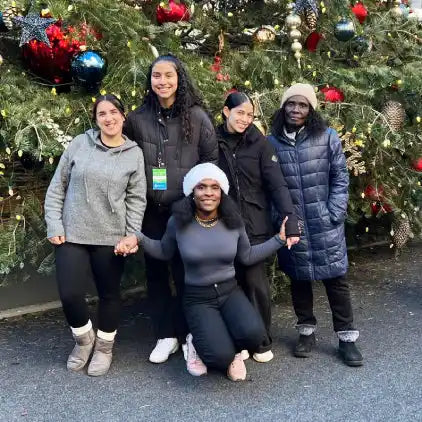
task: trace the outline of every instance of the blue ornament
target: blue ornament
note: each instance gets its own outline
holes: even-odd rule
[[[349,19],[345,18],[341,18],[339,22],[335,25],[334,32],[334,34],[337,39],[337,40],[345,42],[350,40],[355,36],[356,32],[355,26],[353,21]]]
[[[4,22],[3,18],[3,14],[0,10],[0,32],[7,31],[7,28]]]
[[[75,83],[91,91],[97,90],[107,71],[107,62],[98,52],[90,50],[78,53],[72,60],[71,65],[71,72]]]

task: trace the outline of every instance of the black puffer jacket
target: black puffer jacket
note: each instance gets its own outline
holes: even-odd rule
[[[197,164],[205,162],[217,163],[218,155],[218,148],[213,125],[204,110],[198,106],[191,107],[192,131],[191,144],[183,140],[182,123],[180,116],[163,115],[160,111],[155,112],[144,106],[141,106],[129,114],[125,123],[124,132],[130,139],[138,143],[143,150],[147,183],[147,200],[150,205],[167,208],[175,201],[183,197],[182,182],[186,173]],[[159,154],[161,148],[162,166],[167,169],[167,190],[152,190],[152,176],[153,168],[159,167]]]
[[[229,195],[236,201],[240,208],[248,236],[252,244],[261,243],[273,235],[273,228],[271,218],[271,200],[280,215],[289,217],[286,226],[286,233],[288,237],[299,236],[298,222],[294,213],[294,209],[288,188],[282,173],[273,147],[256,127],[252,125],[242,134],[230,134],[225,128],[225,124],[217,127],[217,136],[219,147],[219,165],[228,177],[230,185]]]

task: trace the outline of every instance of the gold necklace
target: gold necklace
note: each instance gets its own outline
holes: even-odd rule
[[[212,219],[206,220],[199,218],[197,214],[195,214],[195,219],[198,223],[200,225],[205,228],[210,228],[215,226],[218,222],[218,217],[216,217]]]

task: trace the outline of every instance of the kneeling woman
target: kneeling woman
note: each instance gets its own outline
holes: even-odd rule
[[[146,183],[142,151],[135,142],[122,135],[122,129],[125,118],[123,105],[115,95],[106,95],[98,98],[94,106],[93,117],[100,130],[90,130],[76,137],[64,152],[48,189],[45,201],[45,213],[48,240],[56,246],[56,270],[59,292],[66,318],[71,328],[76,344],[67,361],[68,369],[76,371],[82,369],[87,363],[94,348],[94,352],[87,373],[92,376],[104,375],[110,367],[114,340],[119,319],[120,303],[120,282],[123,270],[123,258],[114,255],[114,245],[123,236],[141,229],[146,200]],[[89,277],[92,272],[99,296],[98,323],[97,337],[92,327],[85,298]]]
[[[184,179],[183,190],[186,197],[173,205],[173,214],[168,223],[166,231],[161,240],[153,240],[140,233],[128,236],[120,241],[116,246],[116,253],[126,254],[135,251],[139,242],[147,253],[161,260],[169,260],[178,247],[185,267],[185,288],[183,301],[185,314],[191,333],[187,339],[188,350],[187,369],[193,375],[204,375],[207,371],[207,366],[226,371],[229,378],[234,381],[246,379],[246,368],[239,352],[244,349],[256,351],[266,339],[267,335],[262,319],[237,284],[235,277],[234,262],[235,258],[247,266],[260,261],[273,253],[285,244],[284,221],[280,233],[265,242],[255,246],[250,245],[240,214],[233,200],[228,196],[229,184],[225,173],[212,163],[204,163],[196,166],[188,172]]]

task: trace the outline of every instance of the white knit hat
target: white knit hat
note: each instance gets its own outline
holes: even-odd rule
[[[229,190],[229,183],[226,175],[220,168],[215,165],[211,163],[203,163],[197,165],[190,170],[185,176],[183,182],[183,191],[185,196],[189,196],[193,191],[196,186],[204,179],[209,179],[216,180],[219,184],[222,190],[227,194]]]
[[[317,99],[314,88],[309,84],[298,83],[293,85],[284,92],[281,102],[280,109],[288,99],[292,97],[297,95],[305,97],[314,110],[316,109],[317,105]]]

